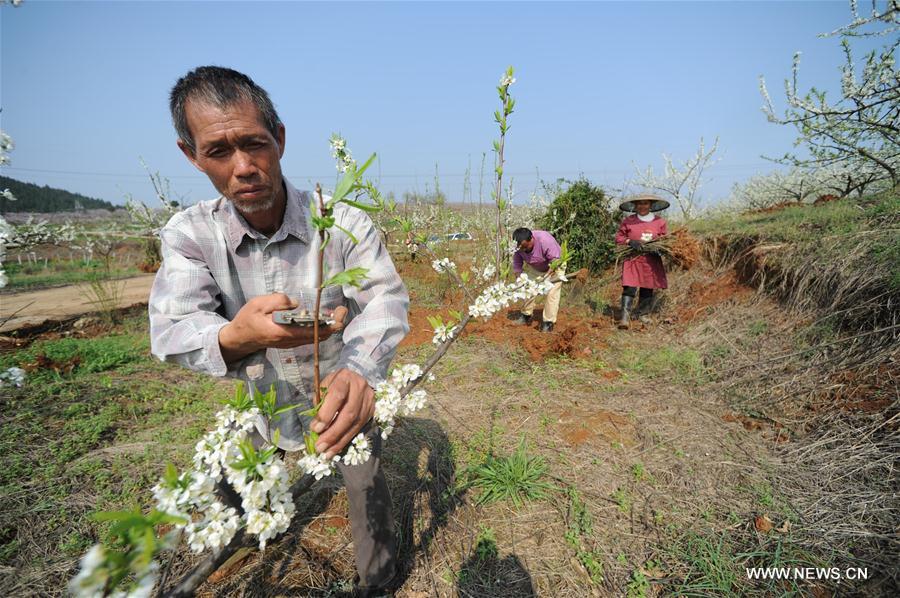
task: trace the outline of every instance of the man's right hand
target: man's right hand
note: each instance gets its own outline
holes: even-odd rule
[[[636,251],[641,251],[642,247],[642,243],[639,241],[633,239],[628,241],[628,246],[632,249]]]
[[[314,328],[277,324],[272,321],[273,311],[294,309],[299,306],[282,292],[253,298],[242,307],[231,322],[220,329],[218,338],[223,358],[226,363],[231,363],[262,349],[269,348],[291,348],[314,343]],[[334,310],[334,324],[330,326],[320,326],[319,331],[320,342],[343,328],[347,312],[346,307],[340,306]]]

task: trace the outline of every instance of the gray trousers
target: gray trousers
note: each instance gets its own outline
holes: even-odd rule
[[[348,497],[350,522],[355,551],[355,557],[360,587],[376,587],[384,585],[395,575],[397,548],[391,497],[381,465],[382,441],[380,428],[369,423],[365,429],[372,451],[371,456],[366,463],[354,466],[339,463],[338,467],[343,477]],[[220,491],[229,494],[234,504],[240,504],[240,498],[223,477],[219,484]],[[249,437],[257,449],[265,445],[265,439],[255,430]]]
[[[344,478],[349,504],[349,516],[354,544],[356,564],[359,577],[359,585],[366,587],[376,587],[388,583],[395,574],[397,549],[391,498],[381,465],[382,443],[381,430],[375,427],[367,433],[373,454],[365,464],[349,466],[342,463],[338,466]]]

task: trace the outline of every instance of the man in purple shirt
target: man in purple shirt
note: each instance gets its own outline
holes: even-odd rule
[[[561,250],[560,245],[550,233],[540,230],[531,230],[527,228],[519,228],[514,231],[513,236],[517,249],[513,256],[513,270],[516,276],[522,273],[524,265],[539,273],[544,274],[550,271],[550,263],[560,258]],[[544,305],[541,332],[551,332],[557,319],[562,283],[557,281],[548,293]],[[522,324],[531,324],[536,299],[531,299],[525,303],[516,322]]]

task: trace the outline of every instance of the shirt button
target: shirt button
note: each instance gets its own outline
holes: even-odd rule
[[[293,358],[289,357],[287,358],[286,359],[286,363],[291,364],[289,363],[293,363]]]

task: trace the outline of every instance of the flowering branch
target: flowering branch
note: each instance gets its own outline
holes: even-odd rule
[[[499,140],[495,140],[493,145],[496,155],[495,168],[496,182],[495,189],[492,193],[497,207],[496,238],[496,249],[495,264],[498,277],[501,271],[501,242],[505,237],[502,226],[502,215],[507,203],[502,196],[502,181],[504,161],[505,136],[509,128],[507,120],[513,111],[515,102],[508,92],[510,86],[517,81],[513,76],[513,67],[509,66],[501,79],[497,90],[502,105],[500,110],[495,111],[494,117],[499,126],[500,134]]]

